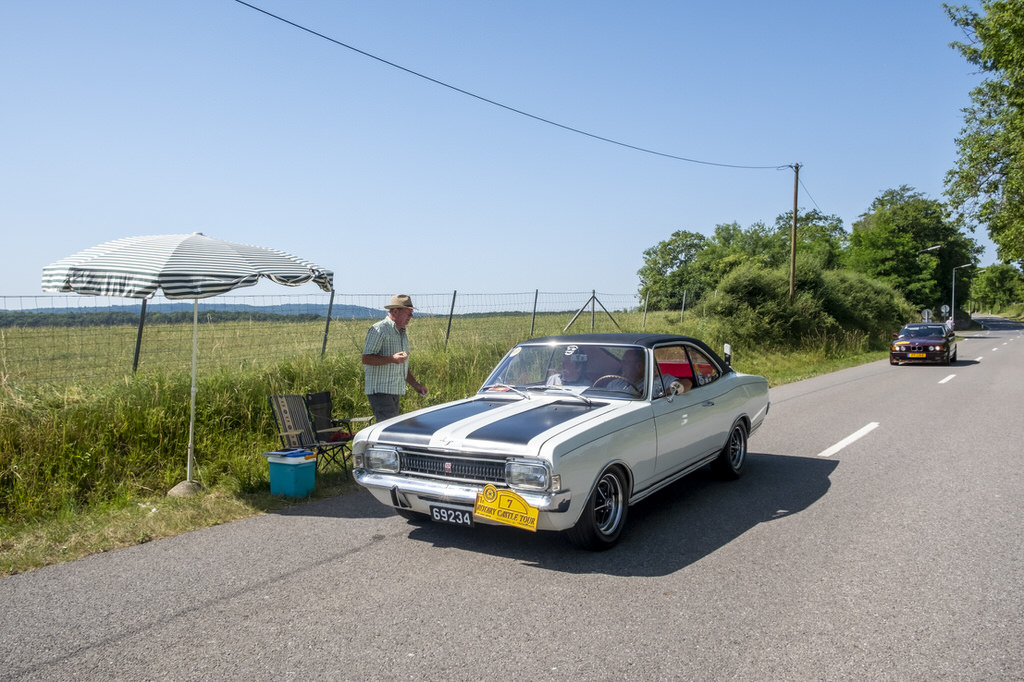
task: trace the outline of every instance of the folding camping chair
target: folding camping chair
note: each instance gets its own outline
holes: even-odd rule
[[[336,456],[340,453],[342,457],[341,466],[346,469],[346,462],[351,456],[351,442],[357,430],[367,425],[372,421],[373,417],[353,417],[337,418],[333,416],[333,403],[330,391],[305,394],[304,399],[307,411],[312,421],[312,426],[316,439],[320,442],[332,444],[340,443],[341,447],[325,456],[324,467],[333,462],[337,462]]]
[[[276,420],[280,440],[283,448],[303,448],[313,451],[317,456],[317,470],[322,470],[329,462],[336,462],[339,451],[343,454],[342,468],[347,478],[347,469],[344,465],[344,448],[347,441],[323,441],[317,438],[312,426],[304,399],[301,395],[284,394],[269,396],[269,402]]]

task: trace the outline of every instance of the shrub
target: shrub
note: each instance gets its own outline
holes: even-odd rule
[[[912,307],[891,287],[849,270],[819,270],[812,258],[799,263],[794,300],[789,302],[789,268],[766,269],[750,262],[734,269],[719,283],[718,294],[707,306],[708,313],[722,320],[727,327],[725,335],[748,344],[761,344],[769,347],[802,346],[853,333],[861,335],[870,347],[885,348],[891,332],[915,314]]]

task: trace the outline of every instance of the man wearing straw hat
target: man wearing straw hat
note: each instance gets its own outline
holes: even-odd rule
[[[415,379],[408,365],[408,355],[409,347],[406,327],[412,318],[414,309],[410,296],[402,294],[393,296],[390,303],[385,306],[389,315],[368,329],[362,357],[365,375],[365,392],[377,423],[400,414],[400,397],[406,392],[406,382],[421,396],[427,396],[427,389]]]

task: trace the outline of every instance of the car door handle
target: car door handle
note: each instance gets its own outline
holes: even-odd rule
[[[707,400],[703,402],[702,401],[701,405],[707,407],[714,406],[714,402],[710,400]]]

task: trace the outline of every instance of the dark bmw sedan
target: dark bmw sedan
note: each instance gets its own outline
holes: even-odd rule
[[[894,365],[908,363],[931,363],[947,365],[957,360],[957,346],[954,332],[941,323],[914,323],[906,325],[896,334],[890,348],[890,364]]]

